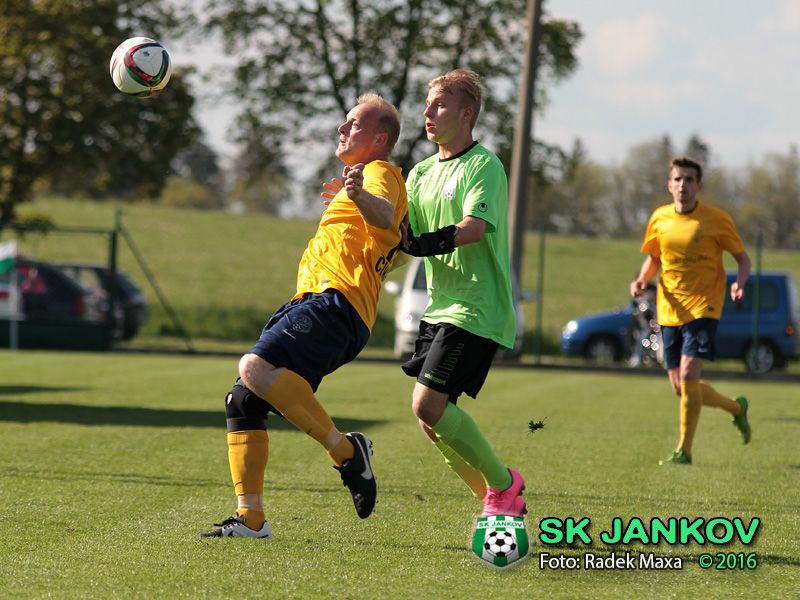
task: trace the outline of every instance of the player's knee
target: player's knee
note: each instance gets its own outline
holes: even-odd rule
[[[443,414],[447,401],[446,395],[434,392],[428,393],[424,391],[419,391],[415,389],[412,399],[412,411],[417,418],[423,423],[430,427],[436,424]],[[442,398],[437,397],[442,395]]]
[[[284,368],[278,368],[256,354],[248,353],[241,357],[239,364],[239,376],[246,387],[247,387],[262,398],[266,396],[269,390],[285,370]]]
[[[225,405],[227,429],[229,432],[251,430],[266,429],[266,421],[269,405],[244,385],[241,380],[237,380],[225,399]]]

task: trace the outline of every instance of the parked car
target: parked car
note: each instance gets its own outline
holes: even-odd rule
[[[16,322],[19,346],[23,348],[97,349],[107,349],[111,343],[111,331],[102,305],[90,290],[85,289],[79,282],[52,265],[18,255],[12,272],[0,276],[0,345],[7,346],[11,337],[12,321]],[[20,302],[19,314],[15,314],[10,304],[11,276],[17,279]]]
[[[396,296],[395,311],[395,325],[394,356],[403,359],[410,357],[414,351],[422,315],[428,303],[427,283],[423,259],[415,257],[410,260],[402,282],[390,281],[383,284],[386,291]],[[518,360],[522,352],[523,334],[523,320],[522,303],[533,298],[533,292],[520,292],[517,284],[513,281],[512,289],[516,314],[517,327],[514,347],[497,352],[499,357],[508,360]]]
[[[762,373],[785,366],[787,361],[800,357],[800,302],[796,285],[790,274],[774,272],[751,276],[745,288],[745,296],[742,302],[733,303],[727,295],[716,337],[716,356],[721,359],[734,358],[742,359],[750,372]],[[596,361],[619,361],[635,355],[633,344],[647,339],[660,345],[660,332],[654,333],[655,338],[645,337],[634,338],[632,331],[636,301],[623,308],[570,320],[561,331],[562,353],[568,356],[580,356]],[[757,280],[759,282],[758,341],[754,344],[754,310]],[[730,272],[727,276],[728,288],[736,276]]]
[[[126,340],[134,337],[149,315],[149,309],[146,297],[139,287],[127,273],[118,270],[115,277],[116,283],[115,301],[121,308],[121,332],[119,337]],[[93,291],[103,302],[108,303],[108,292],[110,284],[110,271],[106,265],[86,263],[56,263],[55,266],[77,280],[85,287]]]

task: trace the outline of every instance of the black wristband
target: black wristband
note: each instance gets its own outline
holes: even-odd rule
[[[436,230],[438,231],[422,234],[416,238],[410,228],[408,230],[408,241],[402,246],[402,250],[406,253],[413,256],[421,257],[446,254],[453,252],[455,248],[455,241],[456,225],[450,225]]]

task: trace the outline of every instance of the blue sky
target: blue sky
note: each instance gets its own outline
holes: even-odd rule
[[[672,0],[668,2],[653,0],[546,0],[546,11],[554,17],[574,19],[580,23],[585,35],[578,51],[580,67],[574,77],[552,90],[550,107],[535,122],[535,136],[568,146],[575,137],[581,137],[593,159],[602,163],[620,163],[633,145],[668,133],[681,147],[692,132],[698,133],[710,144],[715,163],[735,167],[752,160],[758,162],[769,151],[785,152],[800,141],[800,0]]]
[[[568,147],[577,136],[583,141],[592,159],[604,164],[620,164],[633,145],[667,134],[681,147],[691,133],[699,133],[711,146],[715,163],[731,167],[762,159],[769,151],[785,152],[800,141],[800,0],[669,0],[545,0],[546,12],[553,17],[574,19],[581,25],[585,36],[578,49],[580,68],[570,80],[550,89],[551,102],[544,113],[535,117],[534,128],[536,137]],[[198,115],[212,146],[225,156],[233,150],[224,140],[235,109],[197,90],[201,100]],[[176,62],[189,62],[198,56],[177,52]]]

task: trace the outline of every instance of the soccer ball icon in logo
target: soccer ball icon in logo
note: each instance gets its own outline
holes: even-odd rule
[[[165,88],[170,79],[172,71],[172,64],[168,51],[158,42],[148,37],[135,37],[126,40],[117,47],[112,55],[109,65],[110,74],[117,89],[126,94],[141,97],[150,97],[156,95]]]
[[[516,538],[512,533],[504,531],[491,530],[486,537],[484,544],[484,549],[494,557],[508,557],[517,547]]]
[[[475,527],[472,546],[473,553],[483,562],[496,567],[504,568],[519,562],[528,555],[529,543],[527,531],[524,521],[521,517],[509,516],[478,517]]]

